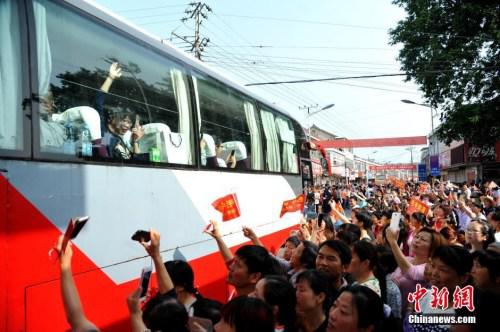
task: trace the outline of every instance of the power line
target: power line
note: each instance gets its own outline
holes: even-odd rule
[[[297,98],[297,93],[295,92],[288,94],[288,93],[284,95],[284,91],[283,93],[280,88],[277,90],[281,96],[281,97],[285,96],[285,100],[289,100],[291,99],[295,100],[298,104],[302,104],[305,102],[304,101]],[[234,61],[235,65],[239,67],[241,69],[242,65],[240,64],[243,59],[233,56],[233,54],[232,53],[226,50],[222,49],[224,52],[223,56],[226,57],[227,55],[228,54],[237,59],[239,61]],[[252,68],[250,66],[249,70],[253,72],[258,73],[256,74],[263,77],[267,77],[263,73],[256,71]],[[225,31],[217,25],[214,25],[214,27],[221,31],[225,34],[227,34],[227,32]],[[215,13],[214,15],[215,17],[226,25],[227,25],[224,21],[219,18]],[[235,32],[235,34],[239,34],[235,31],[229,26],[227,26]],[[215,49],[212,49],[213,52],[216,52]],[[240,70],[235,72],[239,74]],[[215,22],[211,21],[212,24],[215,24]],[[274,78],[267,76],[268,77],[272,79]],[[219,46],[216,43],[215,46]],[[232,35],[228,35],[232,37],[233,39]],[[213,32],[215,35],[218,35]],[[220,54],[220,52],[216,53]]]
[[[233,48],[254,48],[258,49],[269,48],[273,48],[298,49],[302,48],[313,49],[324,49],[347,50],[371,50],[390,51],[394,51],[394,48],[383,48],[361,47],[345,47],[325,46],[321,45],[321,46],[310,45],[304,46],[298,46],[276,45],[239,45],[221,45],[218,47]]]
[[[142,11],[153,10],[165,8],[184,7],[188,5],[186,2],[185,4],[173,5],[168,5],[155,7],[143,8],[131,9],[125,10],[121,10],[115,12],[119,13],[131,12]]]
[[[304,23],[308,24],[312,24],[325,25],[342,27],[349,28],[354,28],[374,30],[380,30],[387,31],[389,28],[370,26],[357,25],[345,24],[334,23],[321,21],[306,20],[300,19],[295,19],[281,18],[273,17],[251,16],[244,15],[226,14],[220,14],[220,16],[231,17],[242,18],[253,19],[266,20],[286,22]]]
[[[216,13],[215,17],[220,21],[232,31],[237,35],[238,35],[245,41],[249,43],[252,43],[245,38],[245,37],[240,34],[227,23],[221,18]],[[292,89],[291,88],[286,86],[285,88],[288,90],[292,91],[294,97],[297,92]],[[314,97],[317,99],[312,101],[313,104],[318,101],[318,99],[315,95]],[[302,96],[303,95],[303,91],[301,91]],[[265,55],[262,56],[266,57]],[[269,58],[266,59],[270,60]],[[258,51],[259,53],[261,52],[259,51]]]
[[[365,78],[387,77],[396,76],[406,76],[406,74],[404,73],[395,73],[391,74],[369,75],[354,76],[342,77],[338,77],[318,79],[293,80],[291,81],[281,81],[269,82],[251,83],[245,85],[247,86],[265,85],[282,84],[306,83],[311,82],[331,81],[338,80],[354,79]]]
[[[148,15],[141,16],[125,17],[129,20],[132,20],[146,18],[157,17],[168,16],[172,16],[174,15],[179,16],[185,13],[183,12],[176,12],[174,13],[164,13],[160,14]]]
[[[220,14],[222,16],[251,19],[277,21],[286,22],[301,23],[323,25],[336,26],[346,28],[351,28],[373,30],[378,30],[388,32],[389,29],[392,29],[392,27],[387,28],[374,26],[353,25],[349,24],[343,24],[335,23],[320,21],[297,19],[281,18],[275,17],[251,16],[246,15],[226,14]],[[413,33],[418,34],[432,36],[445,37],[449,37],[449,35],[444,33],[438,33],[418,31],[413,31]],[[482,38],[479,36],[473,36],[475,37],[456,35],[451,36],[453,37],[465,39],[475,39]],[[490,39],[494,39],[488,35]]]

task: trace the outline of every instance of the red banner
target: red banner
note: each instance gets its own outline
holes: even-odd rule
[[[378,166],[372,165],[369,166],[369,170],[375,171],[388,170],[416,170],[417,165],[415,164],[388,164],[386,165],[382,165]]]
[[[390,180],[393,186],[402,190],[405,190],[405,182],[402,180],[394,178],[393,178]]]
[[[324,149],[335,148],[357,148],[376,147],[399,146],[426,145],[427,143],[427,136],[414,136],[412,137],[402,137],[382,138],[360,139],[354,139],[350,140],[346,139],[340,139],[324,141],[316,141],[315,145],[320,147]]]
[[[304,194],[301,194],[294,199],[285,201],[283,203],[280,215],[280,219],[285,213],[289,212],[302,211],[304,204],[305,201]]]
[[[240,216],[240,212],[236,194],[230,194],[213,201],[212,205],[214,208],[222,213],[222,221],[227,221],[236,218]]]
[[[429,206],[424,203],[421,201],[415,198],[412,198],[409,203],[409,206],[407,210],[407,213],[411,215],[412,213],[416,212],[420,212],[424,214],[425,215],[427,215],[429,211]]]

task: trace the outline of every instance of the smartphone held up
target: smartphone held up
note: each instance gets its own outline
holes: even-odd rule
[[[152,268],[150,266],[148,267],[144,267],[141,272],[141,274],[139,286],[141,287],[141,290],[140,299],[145,301],[149,287],[152,272]]]
[[[390,226],[389,226],[393,232],[395,232],[399,231],[400,227],[401,213],[399,212],[393,212],[391,218]]]

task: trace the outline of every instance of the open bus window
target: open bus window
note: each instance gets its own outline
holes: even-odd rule
[[[261,133],[256,111],[253,101],[247,98],[240,93],[208,77],[198,75],[193,79],[199,96],[200,139],[201,162],[203,166],[211,168],[225,167],[243,170],[263,170],[263,157],[261,139]]]
[[[22,114],[20,108],[22,97],[22,81],[21,46],[19,28],[18,1],[0,0],[0,38],[1,42],[0,51],[0,149],[11,150],[21,150],[24,148]]]
[[[66,155],[75,158],[107,160],[125,160],[155,163],[193,164],[193,154],[194,146],[188,78],[184,68],[161,54],[97,22],[50,1],[34,0],[36,28],[40,105],[40,152],[54,154],[55,158]]]

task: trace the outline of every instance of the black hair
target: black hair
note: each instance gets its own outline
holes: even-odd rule
[[[197,293],[196,289],[194,286],[194,274],[193,270],[190,265],[186,262],[181,260],[174,260],[172,261],[168,261],[164,263],[166,269],[171,278],[174,285],[176,286],[180,286],[184,287],[185,291],[192,293]]]
[[[107,112],[105,112],[105,119],[106,123],[110,123],[112,120],[116,118],[121,120],[122,119],[126,119],[124,118],[129,117],[133,125],[136,119],[136,115],[134,111],[129,108],[129,107],[122,104],[119,104],[115,106],[111,106],[107,107]]]
[[[265,279],[264,296],[265,302],[271,306],[278,306],[278,313],[276,317],[276,323],[284,325],[286,331],[292,331],[296,323],[296,296],[294,287],[285,278],[278,276],[267,276]]]
[[[373,222],[370,215],[366,212],[362,211],[357,211],[359,212],[355,212],[356,219],[362,224],[364,229],[367,230],[371,229]]]
[[[420,212],[415,212],[410,216],[412,217],[423,227],[429,226],[427,220],[426,215]]]
[[[372,290],[367,287],[359,285],[351,285],[344,288],[341,292],[349,292],[352,296],[352,305],[356,308],[358,315],[358,320],[357,325],[358,329],[363,328],[374,327],[373,331],[377,332],[383,330],[382,326],[385,320],[384,313],[384,307],[382,299]]]
[[[310,241],[303,241],[302,243],[304,248],[302,252],[302,254],[300,258],[300,263],[301,267],[308,269],[312,269],[315,268],[316,257],[318,253],[318,249],[317,245]]]
[[[386,274],[384,270],[379,265],[377,251],[375,246],[371,243],[367,241],[356,241],[353,246],[353,251],[358,255],[360,263],[366,260],[370,261],[369,262],[369,267],[373,272],[376,278],[378,279],[381,292],[381,296],[384,301],[387,302],[387,287]]]
[[[372,213],[374,214],[371,214],[377,218],[377,219],[381,219],[383,215],[384,216],[385,216],[384,212],[378,210]],[[389,218],[390,220],[390,217]]]
[[[336,235],[336,238],[342,241],[348,245],[350,246],[351,245],[355,242],[359,240],[361,236],[361,230],[359,226],[351,223],[345,223],[340,225],[339,230]]]
[[[274,332],[274,319],[272,310],[269,305],[260,299],[244,296],[239,296],[224,305],[221,311],[221,316],[224,321],[232,327],[234,328],[235,332],[253,332],[257,331],[262,332]]]
[[[261,246],[253,245],[246,245],[239,248],[235,253],[235,255],[242,259],[247,267],[249,273],[261,273],[261,277],[266,276],[264,275],[272,274],[273,270],[273,263],[269,254],[266,249]]]
[[[295,247],[298,247],[300,245],[300,241],[298,237],[296,236],[291,236],[286,239],[285,243],[288,242],[292,243]]]
[[[322,247],[326,246],[331,249],[335,251],[339,255],[341,262],[342,265],[349,265],[352,259],[351,249],[350,248],[346,243],[339,240],[327,240],[320,244],[318,252]]]
[[[384,270],[384,274],[389,274],[395,271],[398,266],[397,262],[391,249],[386,246],[381,245],[377,245],[376,248],[378,256],[379,267]]]
[[[328,231],[334,232],[335,230],[333,222],[330,216],[326,214],[324,214],[322,219],[325,224],[325,229],[330,230]]]
[[[500,278],[500,254],[496,252],[489,250],[480,250],[472,253],[472,258],[478,262],[481,266],[487,268],[490,279],[493,282],[495,282],[497,278]]]
[[[467,274],[471,271],[473,263],[472,255],[468,250],[463,247],[454,245],[444,245],[437,248],[434,252],[432,256],[433,259],[438,258],[445,264],[455,270],[459,276],[463,276]]]
[[[500,211],[497,206],[494,213],[491,214],[491,219],[495,221],[500,222]]]
[[[188,314],[184,306],[174,298],[170,297],[160,298],[158,302],[143,311],[143,320],[146,326],[152,331],[173,332],[189,332],[188,325]]]
[[[312,290],[315,295],[320,295],[318,294],[325,293],[325,298],[323,304],[323,309],[327,310],[326,306],[331,303],[330,298],[330,290],[329,279],[326,273],[322,271],[319,271],[314,269],[311,269],[300,272],[296,279],[296,286],[302,281],[306,281],[309,286]]]
[[[383,210],[381,213],[380,211],[381,215],[382,216],[383,216],[387,218],[389,220],[390,220],[392,216],[392,212],[394,211],[391,210]]]

